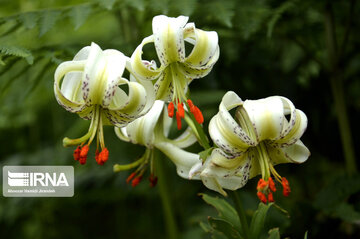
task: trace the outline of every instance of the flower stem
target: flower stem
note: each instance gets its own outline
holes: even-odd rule
[[[338,52],[335,32],[334,17],[331,4],[329,2],[326,7],[325,16],[325,25],[327,45],[328,50],[329,66],[329,78],[335,105],[340,132],[344,155],[347,173],[351,174],[357,172],[354,149],[353,145],[351,132],[347,109],[346,108],[346,103],[345,101],[342,74],[341,70],[339,66],[339,55],[342,54]]]
[[[244,237],[245,239],[249,239],[250,237],[250,233],[248,223],[247,221],[245,212],[240,198],[237,192],[238,191],[229,191],[229,195],[230,195],[235,205],[235,208],[239,217],[240,222],[244,233]]]
[[[172,208],[170,197],[171,193],[170,194],[166,179],[166,175],[164,169],[165,165],[164,158],[160,151],[156,149],[154,149],[155,153],[154,160],[156,167],[156,172],[158,179],[158,187],[162,203],[165,221],[168,235],[167,238],[172,239],[177,239],[178,237],[176,222]]]

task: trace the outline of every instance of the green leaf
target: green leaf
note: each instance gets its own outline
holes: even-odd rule
[[[34,28],[36,25],[39,19],[39,14],[35,12],[29,12],[19,15],[19,17],[20,21],[22,22],[25,27],[25,28],[30,29]]]
[[[50,10],[48,11],[44,11],[42,14],[40,21],[40,28],[39,35],[40,37],[47,33],[55,24],[61,14],[61,11],[54,10]]]
[[[236,2],[230,1],[214,1],[209,3],[208,8],[209,12],[213,14],[211,15],[219,22],[230,28],[233,26],[232,21],[233,18],[235,14],[234,9],[234,3]]]
[[[306,231],[304,237],[304,239],[307,239],[308,235],[308,231]]]
[[[272,203],[266,204],[262,203],[259,203],[258,209],[255,212],[252,218],[250,228],[250,233],[252,238],[259,238],[259,236],[263,228],[267,212],[272,205]]]
[[[117,0],[97,0],[97,1],[101,7],[106,8],[104,9],[110,10],[112,9],[116,1]]]
[[[292,1],[285,1],[276,9],[275,10],[271,18],[268,23],[267,30],[267,37],[270,38],[271,38],[274,27],[278,21],[281,17],[283,13],[295,6],[294,2]]]
[[[206,233],[210,233],[212,229],[210,225],[206,223],[202,222],[200,222],[200,226]]]
[[[0,52],[5,55],[11,55],[24,58],[30,65],[33,64],[34,57],[33,56],[30,51],[22,47],[18,46],[0,45]]]
[[[76,30],[82,26],[85,22],[88,17],[91,13],[92,9],[90,5],[79,5],[81,6],[76,6],[72,8],[69,12],[69,15],[74,26],[75,30]]]
[[[360,191],[360,174],[356,174],[352,176],[343,175],[335,177],[319,192],[315,199],[314,206],[320,209],[332,209],[336,207],[353,194]]]
[[[203,162],[207,161],[206,160],[211,154],[214,148],[215,147],[212,147],[210,148],[200,152],[199,154],[200,158],[202,161]]]
[[[209,217],[208,220],[212,228],[223,233],[228,239],[238,239],[242,238],[237,230],[228,222],[222,219],[220,219]]]
[[[280,239],[280,235],[279,228],[274,228],[268,231],[269,235],[268,239]]]
[[[235,209],[227,202],[223,199],[217,197],[213,197],[205,194],[200,194],[200,195],[205,202],[214,207],[218,212],[221,219],[223,219],[239,230],[240,230],[240,223],[239,218]]]

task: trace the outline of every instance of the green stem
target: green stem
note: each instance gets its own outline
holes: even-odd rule
[[[245,239],[249,239],[250,237],[250,233],[248,223],[247,221],[245,212],[240,198],[237,192],[238,191],[229,191],[229,195],[230,195],[235,205],[235,208],[239,217],[240,222],[244,233],[244,237]]]
[[[338,64],[339,62],[339,55],[338,53],[335,32],[334,18],[331,5],[328,3],[326,8],[325,15],[325,23],[327,46],[328,50],[329,66],[329,70],[330,76],[329,78],[335,105],[340,132],[344,155],[347,173],[351,174],[357,172],[357,169],[355,157],[350,126],[346,104],[344,94],[344,90],[341,72]]]
[[[177,239],[178,237],[176,222],[172,208],[170,197],[171,193],[170,194],[166,179],[166,175],[164,169],[165,165],[164,158],[161,153],[161,152],[155,149],[155,155],[154,160],[156,167],[156,172],[158,179],[158,187],[162,203],[165,221],[168,235],[167,238],[172,239]]]

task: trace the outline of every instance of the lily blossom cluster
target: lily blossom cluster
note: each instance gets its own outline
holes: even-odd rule
[[[188,17],[180,16],[176,18],[172,18],[162,15],[154,17],[152,23],[153,35],[146,37],[136,49],[131,57],[131,64],[134,70],[135,75],[142,80],[155,81],[155,86],[156,99],[170,101],[168,108],[168,116],[172,118],[176,107],[176,117],[178,129],[181,129],[181,119],[184,118],[184,103],[187,102],[191,112],[199,124],[203,124],[203,117],[201,111],[187,97],[188,85],[195,79],[201,78],[207,75],[219,58],[218,34],[213,31],[205,31],[196,28],[194,23],[188,23]],[[161,65],[158,69],[153,59],[151,63],[142,59],[143,46],[152,42],[154,43],[156,52]],[[185,42],[192,44],[193,48],[190,54],[186,56]]]
[[[219,111],[209,122],[209,134],[215,146],[208,156],[201,160],[199,154],[185,151],[184,149],[198,141],[209,150],[202,127],[204,117],[201,111],[189,97],[189,84],[195,79],[202,78],[209,74],[219,57],[218,34],[213,31],[206,31],[196,28],[194,23],[188,23],[188,17],[182,16],[173,18],[161,15],[153,18],[151,35],[143,39],[130,58],[115,49],[103,50],[95,43],[81,49],[75,56],[73,60],[61,63],[55,71],[54,91],[58,103],[68,111],[78,114],[81,118],[91,121],[88,132],[81,137],[74,139],[64,138],[63,142],[64,146],[77,146],[73,154],[74,159],[82,164],[86,163],[91,144],[96,137],[95,161],[101,166],[109,159],[109,151],[105,145],[103,126],[108,125],[115,127],[115,132],[120,140],[145,146],[145,153],[137,160],[129,164],[114,164],[114,171],[134,170],[126,180],[133,186],[138,185],[150,166],[149,184],[154,187],[157,181],[156,170],[154,166],[155,149],[161,151],[176,165],[178,174],[183,178],[201,180],[206,187],[226,195],[225,189],[236,190],[244,186],[249,179],[261,174],[257,187],[257,196],[263,203],[275,201],[273,193],[277,190],[276,182],[281,184],[284,196],[288,196],[291,191],[288,180],[277,172],[273,166],[283,163],[304,163],[311,153],[300,139],[307,126],[307,117],[302,111],[297,109],[289,99],[279,96],[273,96],[263,99],[242,101],[240,97],[230,90],[225,94],[219,106]],[[176,138],[169,138],[169,133],[174,117],[179,131],[182,127],[182,118],[186,121],[189,127]],[[143,47],[152,42],[157,54],[157,59],[147,60],[142,59]],[[192,50],[186,55],[185,43],[192,44]],[[123,77],[125,70],[131,74],[128,80]],[[160,62],[159,68],[155,60]]]
[[[234,92],[230,91],[225,94],[219,107],[219,111],[211,120],[209,126],[209,132],[212,139],[218,148],[214,149],[204,164],[195,165],[191,171],[191,175],[199,175],[205,186],[226,196],[224,189],[236,190],[244,186],[249,179],[261,174],[260,178],[257,185],[257,195],[261,201],[265,203],[274,201],[273,194],[276,190],[274,179],[282,185],[283,189],[283,195],[288,196],[291,190],[287,179],[283,177],[275,170],[274,165],[284,163],[302,163],[306,161],[310,154],[310,152],[300,139],[304,132],[307,126],[307,117],[302,111],[295,108],[291,101],[284,97],[278,96],[274,96],[263,99],[242,101]],[[235,114],[233,117],[230,113],[231,109],[235,109]]]

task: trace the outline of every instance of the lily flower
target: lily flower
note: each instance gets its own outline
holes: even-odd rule
[[[203,165],[199,164],[195,165],[189,175],[195,175],[199,174],[203,182],[208,188],[219,192],[226,195],[225,189],[235,190],[244,186],[249,179],[261,174],[261,178],[258,183],[257,188],[258,192],[257,195],[262,202],[273,201],[273,193],[276,189],[274,179],[283,185],[283,195],[288,196],[290,192],[289,183],[285,177],[281,177],[279,173],[275,170],[274,165],[284,163],[304,163],[310,155],[310,152],[300,139],[304,132],[307,126],[307,117],[302,111],[295,108],[291,101],[284,97],[278,96],[274,96],[263,99],[242,101],[234,92],[230,91],[225,94],[219,107],[219,111],[211,120],[209,126],[209,132],[212,139],[218,148],[214,149],[211,154]],[[235,118],[228,112],[235,108]]]
[[[178,175],[184,178],[188,178],[189,172],[192,166],[200,161],[199,156],[196,154],[190,153],[182,149],[194,144],[197,140],[190,128],[187,128],[181,135],[174,139],[169,139],[168,136],[172,121],[169,117],[165,117],[166,111],[165,103],[163,101],[157,100],[149,112],[145,115],[124,127],[122,128],[115,127],[115,133],[123,141],[146,146],[146,150],[143,156],[135,162],[125,165],[114,164],[114,171],[116,172],[137,168],[127,179],[128,184],[132,180],[132,186],[136,186],[141,180],[149,164],[150,164],[150,186],[155,186],[157,180],[156,171],[153,166],[154,154],[154,148],[156,148],[165,154],[176,165]]]
[[[186,93],[188,89],[188,85],[195,79],[204,77],[211,71],[219,56],[218,36],[216,32],[212,31],[205,31],[195,28],[194,23],[188,23],[188,17],[182,16],[174,18],[161,15],[153,18],[152,25],[153,35],[146,37],[136,49],[131,57],[131,64],[135,74],[138,78],[155,82],[156,99],[169,101],[168,112],[169,117],[173,118],[175,107],[177,110],[176,117],[178,128],[181,128],[181,119],[184,118],[184,102],[188,103],[190,112],[194,115],[197,122],[201,125],[204,120],[201,111],[187,98]],[[142,59],[143,48],[146,44],[154,42],[156,52],[161,65],[158,69],[154,60],[149,62]],[[193,48],[190,54],[186,56],[185,42],[192,44]]]
[[[59,104],[72,113],[77,113],[82,119],[91,120],[91,123],[88,132],[82,137],[75,139],[64,138],[63,142],[64,146],[78,145],[74,152],[74,159],[81,163],[85,165],[90,144],[97,135],[97,146],[95,158],[98,164],[103,165],[108,159],[109,153],[105,145],[103,131],[103,125],[113,125],[121,127],[126,125],[142,115],[149,109],[153,102],[151,95],[153,90],[136,82],[130,82],[121,76],[125,69],[127,58],[120,52],[116,50],[103,50],[96,44],[92,42],[91,46],[87,46],[81,49],[75,56],[73,60],[61,63],[56,70],[54,88],[56,98]],[[119,87],[123,85],[128,85],[128,95],[124,90]],[[99,152],[99,143],[101,148],[101,152]]]

